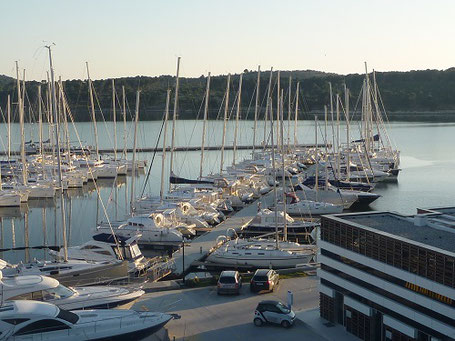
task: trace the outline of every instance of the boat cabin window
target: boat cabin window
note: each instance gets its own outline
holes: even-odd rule
[[[81,248],[82,249],[100,249],[100,248],[99,246],[91,245],[87,245]]]
[[[45,319],[33,322],[22,328],[15,333],[14,336],[27,335],[31,334],[42,333],[60,330],[69,329],[70,327],[64,323],[60,321],[51,319]]]
[[[68,288],[62,285],[60,285],[56,287],[55,288],[43,290],[43,300],[45,301],[49,300],[62,299],[67,298],[73,296],[74,292]]]
[[[15,318],[11,319],[3,319],[2,321],[13,325],[17,325],[27,321],[30,320],[27,318]]]
[[[102,251],[96,251],[94,252],[100,254],[105,255],[109,255],[110,257],[111,253],[110,252],[105,250],[100,250]]]
[[[116,246],[112,246],[113,249],[118,259],[122,258],[126,260],[130,259],[135,258],[134,253],[135,255],[135,251],[134,248],[131,248],[127,246],[121,246],[117,248]],[[140,251],[136,244],[135,246],[136,246],[139,253],[140,253]],[[120,254],[121,252],[121,256],[120,258]]]
[[[69,266],[62,266],[60,267],[45,267],[40,269],[41,272],[45,272],[50,271],[67,270],[72,268]]]
[[[9,300],[41,300],[43,299],[43,295],[41,290],[37,290],[39,291],[25,293],[9,298]]]
[[[79,320],[79,316],[76,314],[72,312],[62,309],[60,309],[59,313],[57,316],[57,318],[59,318],[68,322],[74,324]]]
[[[142,254],[139,248],[138,244],[132,244],[130,250],[131,250],[132,258],[135,258],[141,256]]]
[[[128,224],[132,226],[135,226],[144,227],[144,224],[138,223],[129,222]]]

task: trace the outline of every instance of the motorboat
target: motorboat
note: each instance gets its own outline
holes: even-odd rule
[[[117,235],[131,238],[137,234],[141,234],[141,237],[137,240],[139,245],[154,247],[171,248],[177,248],[184,240],[182,233],[175,228],[169,227],[170,228],[157,226],[153,218],[148,216],[135,216],[130,218],[125,222],[117,226],[113,224],[111,226],[104,224],[102,224],[97,227],[97,231],[110,234],[112,231]]]
[[[29,300],[42,301],[54,304],[65,310],[114,308],[128,304],[134,301],[143,295],[144,291],[140,289],[130,289],[112,286],[69,287],[60,284],[58,280],[47,276],[37,275],[19,276],[3,277],[0,271],[0,295],[2,298],[2,302],[6,300]]]
[[[43,275],[52,277],[58,280],[61,284],[69,286],[75,286],[98,285],[102,284],[128,280],[128,262],[115,260],[111,261],[97,262],[81,260],[70,260],[66,262],[60,261],[43,261],[35,260],[29,263],[21,263],[12,265],[0,259],[0,268],[4,276],[27,275]]]
[[[92,239],[79,246],[68,247],[67,253],[68,259],[101,262],[117,260],[123,260],[128,262],[128,271],[131,277],[139,277],[147,274],[147,270],[154,264],[151,260],[145,258],[138,246],[137,241],[141,236],[140,233],[131,237],[120,236],[116,236],[112,234],[102,233],[98,233],[92,236]],[[57,251],[49,250],[50,254],[57,258],[63,258],[63,250]]]
[[[0,207],[15,207],[20,206],[21,202],[21,197],[19,193],[13,190],[2,190],[4,189],[0,190]]]
[[[0,309],[0,330],[2,339],[25,340],[75,340],[111,340],[116,339],[123,340],[127,339],[138,340],[154,334],[173,318],[171,315],[155,312],[140,312],[129,310],[76,310],[71,312],[60,308],[50,303],[24,300],[6,301]]]
[[[325,188],[321,188],[313,189],[301,183],[293,186],[293,190],[300,200],[305,200],[318,201],[332,204],[337,205],[341,205],[346,209],[351,207],[358,199],[357,195],[348,191],[343,191],[339,189],[335,189],[332,187]]]
[[[318,228],[321,223],[314,221],[295,220],[288,214],[286,214],[282,211],[275,212],[269,209],[260,209],[249,225],[244,228],[241,232],[244,237],[251,237],[267,235],[274,236],[277,229],[278,229],[279,237],[283,237],[284,233],[285,223],[286,222],[287,235],[288,239],[292,238],[302,240],[307,239],[313,229]]]
[[[341,213],[345,207],[343,205],[335,204],[324,202],[309,200],[302,200],[297,196],[295,192],[286,193],[286,205],[282,202],[278,202],[273,208],[281,211],[286,210],[287,213],[292,216],[299,216],[331,214]]]

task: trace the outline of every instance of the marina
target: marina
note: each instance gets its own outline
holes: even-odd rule
[[[0,55],[0,195],[0,340],[116,340],[183,341],[193,340],[438,341],[455,340],[455,229],[453,136],[455,132],[453,121],[455,68],[451,67],[450,23],[448,4],[382,4],[373,8],[370,4],[268,3],[156,3],[101,0],[82,6],[74,1],[39,5],[19,0],[2,9],[8,29],[3,42],[8,48]],[[418,43],[430,33],[432,46]],[[440,61],[435,70],[429,60],[436,55]],[[385,16],[388,25],[377,24]]]

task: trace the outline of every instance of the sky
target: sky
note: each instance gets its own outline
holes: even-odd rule
[[[89,62],[91,79],[144,75],[151,76],[175,74],[177,56],[181,56],[181,77],[198,77],[210,72],[214,75],[240,72],[246,69],[252,70],[261,65],[261,69],[300,70],[308,69],[343,74],[364,73],[364,61],[368,62],[369,68],[379,71],[401,71],[427,69],[445,69],[455,65],[455,24],[453,20],[455,1],[387,0],[313,0],[162,0],[0,0],[0,39],[2,46],[0,57],[0,74],[15,76],[15,60],[27,73],[27,79],[43,80],[48,69],[47,50],[42,46],[54,42],[53,53],[56,74],[65,79],[86,79],[85,62]]]

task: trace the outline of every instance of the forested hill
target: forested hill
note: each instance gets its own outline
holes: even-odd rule
[[[376,78],[384,104],[392,119],[419,120],[446,120],[455,121],[455,67],[444,71],[428,70],[404,72],[376,72]],[[338,93],[343,96],[343,84],[347,85],[351,92],[351,108],[355,107],[364,78],[362,74],[339,75],[307,70],[308,71],[282,71],[280,79],[281,87],[287,97],[290,75],[292,79],[292,98],[294,98],[296,82],[300,81],[300,107],[303,111],[303,118],[322,111],[324,106],[329,103],[329,82],[331,82],[334,94]],[[174,76],[164,75],[159,77],[145,77],[141,76],[115,79],[116,90],[118,95],[118,113],[120,118],[120,107],[122,86],[125,87],[128,105],[130,112],[134,111],[136,91],[141,89],[140,102],[141,120],[162,119],[167,89],[174,90]],[[200,115],[206,84],[206,78],[202,76],[198,78],[182,78],[180,82],[179,103],[179,119],[194,119]],[[62,83],[72,111],[77,121],[86,121],[90,119],[89,100],[87,82],[82,80],[69,80]],[[101,119],[101,111],[107,120],[111,120],[112,94],[111,79],[93,81],[96,94],[97,119]],[[253,117],[254,97],[257,75],[255,71],[245,70],[243,75],[242,98],[242,118],[250,119]],[[211,77],[210,96],[210,111],[209,115],[211,119],[218,117],[223,100],[226,86],[226,75]],[[16,102],[17,94],[14,79],[0,75],[0,107],[4,110],[6,106],[8,93],[12,96],[12,102]],[[38,82],[31,81],[26,84],[27,99],[26,103],[34,112],[37,102],[37,90]],[[270,73],[264,70],[261,74],[260,93],[262,107],[265,107],[265,96]],[[230,106],[232,106],[238,89],[239,75],[232,75],[231,80]],[[272,86],[276,89],[277,73],[274,72]],[[43,85],[43,95],[48,87]]]

